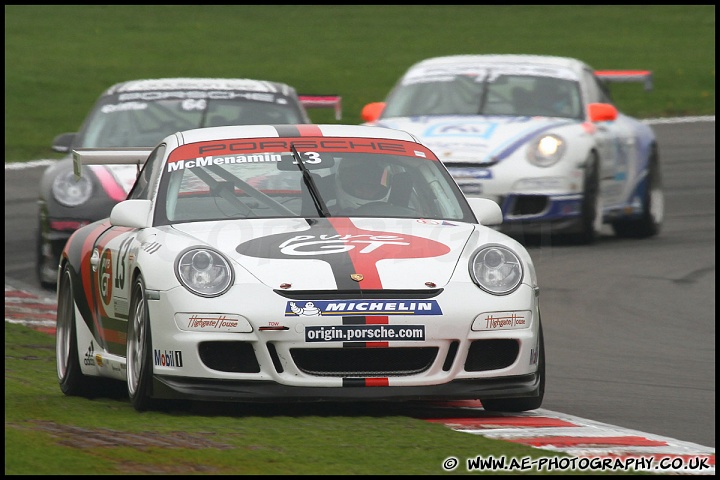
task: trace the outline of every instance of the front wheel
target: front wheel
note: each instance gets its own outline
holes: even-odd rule
[[[543,402],[546,378],[545,369],[545,352],[542,326],[541,323],[539,327],[538,346],[538,362],[537,373],[539,377],[539,382],[538,389],[535,395],[529,397],[517,398],[493,399],[481,400],[481,404],[486,411],[513,412],[521,412],[540,408]]]
[[[40,221],[36,236],[36,275],[40,284],[44,289],[51,290],[55,290],[57,278],[57,260],[54,256],[51,245],[45,241],[43,234],[42,222]]]
[[[72,279],[70,268],[66,265],[62,271],[57,298],[56,331],[56,364],[58,381],[62,392],[69,396],[90,396],[92,392],[93,378],[84,375],[81,368],[78,347]]]
[[[131,296],[131,306],[128,321],[126,358],[127,384],[128,395],[133,406],[137,411],[144,411],[152,408],[152,378],[153,374],[152,355],[152,345],[149,314],[146,299],[144,281],[139,275],[134,281]]]
[[[599,238],[603,223],[603,210],[602,201],[600,193],[600,181],[599,166],[597,158],[595,154],[590,154],[587,163],[584,181],[583,200],[582,198],[581,212],[580,231],[572,237],[574,242],[580,244],[592,244]]]

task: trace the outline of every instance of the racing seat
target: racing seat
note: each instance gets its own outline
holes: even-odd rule
[[[401,207],[408,208],[413,186],[413,181],[410,173],[406,172],[393,175],[388,202],[393,205]]]

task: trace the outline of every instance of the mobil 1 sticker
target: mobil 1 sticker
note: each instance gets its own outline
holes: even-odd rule
[[[327,326],[305,326],[305,342],[331,342],[372,341],[425,341],[425,325],[384,325],[349,325]]]

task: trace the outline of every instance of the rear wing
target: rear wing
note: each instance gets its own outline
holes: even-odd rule
[[[342,97],[337,95],[320,95],[300,94],[298,96],[301,103],[305,108],[334,108],[336,121],[342,119],[342,104],[341,106]]]
[[[139,171],[146,161],[153,148],[139,147],[125,148],[98,148],[76,149],[72,150],[73,162],[73,170],[76,178],[81,177],[82,169],[82,165],[107,165],[118,164],[131,165],[136,164]]]
[[[595,75],[600,78],[612,82],[640,82],[644,83],[644,89],[650,92],[653,88],[652,71],[648,70],[596,70]]]

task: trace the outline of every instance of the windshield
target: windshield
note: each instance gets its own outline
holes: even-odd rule
[[[473,222],[474,218],[462,194],[443,166],[429,150],[415,143],[399,141],[350,138],[335,138],[316,141],[304,137],[295,141],[275,138],[213,142],[185,145],[172,152],[164,168],[157,197],[156,224],[247,218],[351,216],[411,218]],[[299,168],[300,158],[305,168]],[[221,152],[220,146],[229,149]]]
[[[467,73],[424,76],[417,78],[405,78],[393,91],[389,97],[382,118],[427,115],[500,115],[523,116],[547,116],[573,118],[582,118],[582,109],[578,82],[574,79],[546,76],[521,74],[490,70],[483,70]]]
[[[259,124],[286,124],[307,123],[296,100],[289,97],[272,94],[247,94],[241,96],[232,92],[222,92],[226,98],[192,98],[193,94],[198,97],[206,92],[175,92],[180,98],[155,98],[149,93],[143,96],[137,94],[133,97],[118,95],[104,97],[90,115],[79,135],[76,147],[89,148],[120,147],[153,147],[167,136],[179,131],[212,126]],[[260,100],[254,100],[251,95],[255,95]],[[213,92],[217,97],[219,92]]]

